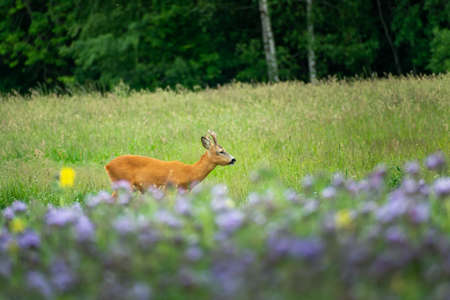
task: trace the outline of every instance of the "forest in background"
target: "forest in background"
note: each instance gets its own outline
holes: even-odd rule
[[[151,89],[182,86],[195,89],[210,86],[215,86],[233,81],[254,82],[268,81],[260,12],[261,0],[169,0],[117,0],[113,1],[87,0],[0,0],[0,92],[26,92],[31,88],[66,90],[75,87],[84,87],[107,90],[122,82],[134,89]],[[371,75],[440,73],[450,70],[450,2],[443,0],[305,0],[266,0],[275,44],[279,80],[310,80],[308,65],[308,44],[314,52],[317,79],[335,75],[339,78],[357,76],[367,77]]]

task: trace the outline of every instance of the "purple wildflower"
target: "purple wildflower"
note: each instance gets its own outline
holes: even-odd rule
[[[24,202],[16,200],[16,201],[13,202],[11,206],[15,213],[19,212],[23,212],[26,211],[27,207],[27,203],[26,205]]]
[[[119,193],[117,201],[120,205],[125,205],[129,203],[132,198],[132,195],[129,193]]]
[[[218,225],[219,229],[224,231],[228,233],[230,233],[234,231],[240,227],[243,223],[245,218],[245,216],[241,211],[237,210],[229,210],[231,211],[223,212],[216,216],[216,224]]]
[[[443,198],[450,195],[450,177],[441,177],[443,178],[439,178],[434,182],[433,187],[433,189],[437,196],[441,198]]]
[[[321,192],[321,196],[325,199],[333,199],[336,195],[336,189],[334,187],[330,186],[326,188]]]
[[[136,282],[130,289],[127,294],[127,299],[134,300],[147,300],[151,299],[152,293],[152,291],[150,287],[146,283],[140,282]]]
[[[404,168],[406,173],[413,177],[418,175],[420,171],[420,166],[418,162],[416,161],[413,161],[406,163]]]
[[[15,214],[13,208],[10,206],[9,206],[5,208],[2,213],[4,218],[7,220],[12,220],[15,216]]]
[[[27,284],[29,288],[38,292],[45,298],[47,299],[52,298],[53,294],[53,292],[49,283],[43,274],[37,271],[29,271],[27,275]]]
[[[321,241],[315,238],[303,238],[301,239],[297,238],[291,240],[290,243],[288,253],[294,257],[297,257],[302,259],[309,260],[317,258],[321,254],[323,250],[323,245]]]
[[[113,227],[119,234],[124,235],[133,232],[135,229],[135,224],[131,218],[123,215],[116,218],[113,223]]]
[[[18,244],[21,249],[35,248],[39,247],[41,242],[38,234],[32,230],[28,229],[18,236],[17,241]]]
[[[305,215],[308,215],[313,213],[318,210],[319,202],[315,199],[309,199],[303,206],[303,211]]]
[[[192,213],[192,209],[191,200],[187,197],[182,195],[178,195],[176,199],[175,206],[175,210],[178,214],[186,216],[190,216]]]
[[[81,213],[79,208],[74,206],[73,207],[51,208],[47,211],[47,213],[45,217],[46,222],[48,225],[57,226],[63,226],[69,223],[74,223],[72,222],[76,221],[80,214]]]
[[[406,213],[408,207],[408,203],[407,199],[403,197],[403,193],[399,190],[394,191],[387,203],[380,207],[376,212],[376,217],[378,221],[385,223],[391,222],[396,218]]]
[[[255,205],[261,202],[261,198],[259,194],[255,192],[251,192],[247,197],[247,199],[246,203],[248,203],[250,205]]]
[[[115,201],[114,200],[111,194],[105,191],[101,191],[96,195],[88,195],[86,201],[86,205],[90,207],[94,207],[100,204],[101,203],[112,203]]]
[[[112,186],[111,186],[114,191],[120,191],[131,192],[132,190],[131,186],[129,182],[125,180],[119,180],[114,182],[113,181]]]
[[[203,256],[203,252],[201,248],[197,246],[191,246],[185,250],[185,257],[190,261],[197,261]]]
[[[410,178],[405,178],[402,183],[401,187],[402,189],[406,194],[413,195],[417,193],[419,189],[419,187],[417,183],[414,179]]]
[[[57,259],[52,263],[51,268],[51,281],[56,289],[60,291],[64,291],[70,288],[72,284],[73,284],[75,280],[75,276],[73,272],[69,266],[61,259]]]
[[[173,228],[177,228],[181,227],[182,223],[180,220],[171,213],[169,211],[163,210],[158,210],[155,214],[155,220],[160,223],[168,226]]]
[[[151,194],[154,199],[160,201],[158,200],[162,200],[165,196],[164,192],[160,189],[154,186],[150,186],[147,191]]]
[[[81,242],[84,241],[91,241],[94,239],[95,231],[95,227],[94,225],[89,219],[86,215],[81,215],[76,223],[74,228],[76,233],[77,240]]]
[[[360,187],[359,189],[359,184],[357,183],[353,180],[347,180],[345,184],[345,187],[348,192],[354,195],[356,195],[359,193]]]
[[[285,198],[290,202],[294,203],[298,203],[300,199],[298,195],[294,189],[288,188],[284,193]]]
[[[408,209],[408,214],[412,222],[419,224],[428,221],[430,213],[430,211],[428,203],[420,203]]]
[[[419,193],[424,196],[429,196],[430,192],[430,188],[423,179],[420,179],[418,183],[419,189]]]
[[[405,233],[401,228],[397,226],[392,226],[394,227],[389,227],[386,231],[385,236],[387,241],[392,243],[401,244],[405,242],[406,241],[406,237]]]
[[[304,190],[308,190],[311,189],[314,184],[314,177],[310,175],[308,175],[303,178],[301,183]]]
[[[428,169],[431,170],[439,171],[443,169],[445,165],[445,161],[444,154],[441,152],[437,152],[427,157],[425,161],[425,164]]]
[[[1,231],[3,232],[0,232],[0,252],[4,252],[8,247],[10,243],[12,240],[12,236],[9,232],[5,231]]]
[[[7,278],[11,275],[12,266],[12,262],[10,258],[8,256],[0,255],[0,276]]]
[[[332,185],[337,188],[343,187],[345,184],[345,177],[340,173],[335,173],[332,178]]]
[[[222,184],[217,184],[211,189],[211,193],[213,198],[221,198],[226,197],[228,193],[228,189],[226,185]]]
[[[363,214],[368,214],[372,212],[376,211],[377,207],[377,203],[374,201],[369,201],[362,203],[362,204],[359,209],[359,212]]]

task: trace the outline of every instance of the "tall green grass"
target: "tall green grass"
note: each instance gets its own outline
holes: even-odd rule
[[[252,85],[236,83],[219,88],[195,92],[189,91],[125,92],[119,89],[107,95],[87,93],[70,96],[44,95],[37,94],[27,98],[16,96],[3,97],[0,102],[0,207],[16,199],[37,199],[44,202],[57,202],[61,195],[55,184],[55,177],[62,166],[71,166],[77,171],[76,184],[72,192],[72,199],[82,199],[85,193],[109,188],[109,181],[103,167],[113,157],[124,154],[139,154],[166,160],[178,160],[188,163],[197,161],[204,151],[199,138],[209,129],[216,130],[221,145],[237,159],[237,164],[229,167],[217,167],[205,181],[227,183],[234,198],[244,197],[249,188],[249,173],[260,167],[270,167],[287,185],[297,188],[302,177],[309,173],[341,171],[351,177],[361,177],[382,161],[392,170],[391,174],[399,173],[404,161],[417,158],[422,159],[428,154],[439,149],[449,156],[450,74],[432,77],[409,77],[352,81],[348,82],[330,80],[316,85],[293,82],[287,82],[271,85]]]

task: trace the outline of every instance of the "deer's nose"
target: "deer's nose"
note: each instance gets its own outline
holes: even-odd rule
[[[231,165],[235,163],[236,161],[235,157],[234,159],[233,157],[229,164],[231,164]]]

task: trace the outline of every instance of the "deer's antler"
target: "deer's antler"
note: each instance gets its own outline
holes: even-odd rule
[[[211,130],[208,129],[208,132],[210,136],[211,136],[213,140],[216,145],[218,144],[217,141],[217,137],[215,132]]]

